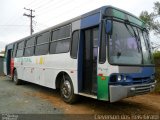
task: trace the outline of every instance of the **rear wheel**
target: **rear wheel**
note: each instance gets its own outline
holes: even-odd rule
[[[21,80],[18,79],[17,70],[15,69],[14,71],[13,80],[16,85],[20,85],[21,84]]]
[[[76,102],[77,100],[77,95],[74,94],[74,90],[73,85],[69,76],[65,75],[64,75],[62,79],[60,87],[60,91],[61,97],[63,100],[64,101],[67,103],[72,104]]]

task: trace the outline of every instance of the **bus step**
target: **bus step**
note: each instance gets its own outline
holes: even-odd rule
[[[83,96],[92,98],[97,99],[97,96],[95,95],[84,93],[80,93],[78,94]]]

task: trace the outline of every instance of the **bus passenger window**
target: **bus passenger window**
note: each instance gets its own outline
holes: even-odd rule
[[[18,48],[16,52],[16,57],[22,57],[23,56],[24,46],[24,41],[23,41],[19,43],[18,44]]]
[[[52,42],[50,45],[50,53],[53,54],[61,53],[65,53],[69,51],[69,47],[70,39],[65,39],[67,40],[63,40]]]
[[[78,46],[79,40],[79,31],[75,31],[72,36],[71,50],[71,57],[76,59],[77,57]]]
[[[49,44],[50,32],[46,32],[44,33],[43,33],[37,37],[37,43],[35,49],[35,55],[43,55],[48,54],[49,50]]]

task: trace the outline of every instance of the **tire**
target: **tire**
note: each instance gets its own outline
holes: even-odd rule
[[[73,85],[69,76],[65,75],[64,75],[61,81],[60,90],[60,94],[63,101],[67,103],[72,104],[76,102],[77,100],[77,95],[74,94],[74,90]]]
[[[16,69],[14,70],[13,81],[16,85],[20,85],[21,84],[21,80],[18,79],[17,70]]]

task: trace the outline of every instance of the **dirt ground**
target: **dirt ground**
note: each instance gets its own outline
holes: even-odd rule
[[[27,83],[27,84],[19,86],[18,87],[19,91],[21,91],[23,97],[28,97],[34,99],[38,99],[38,100],[46,102],[51,107],[53,107],[53,114],[54,114],[54,110],[60,111],[62,112],[57,112],[55,113],[66,114],[99,114],[116,115],[120,114],[129,115],[134,114],[139,115],[143,114],[156,115],[156,119],[160,119],[160,95],[151,93],[149,94],[143,95],[127,98],[115,103],[111,103],[103,101],[96,100],[91,98],[83,97],[79,97],[79,101],[75,104],[71,105],[67,104],[61,100],[60,96],[58,92],[58,91],[47,88],[37,85],[29,83]],[[4,80],[5,84],[9,84],[12,85],[9,87],[11,87],[15,86],[9,82],[7,82],[11,80],[5,79],[3,77],[3,82]],[[51,113],[52,115],[52,112],[50,112]]]
[[[42,91],[44,92],[29,93],[25,93],[28,95],[38,97],[42,99],[44,99],[52,103],[56,108],[63,109],[66,114],[94,114],[101,113],[106,114],[104,113],[113,114],[129,114],[133,113],[138,114],[146,114],[144,113],[151,114],[155,114],[155,113],[159,114],[160,112],[160,95],[153,94],[149,94],[145,95],[137,96],[125,99],[115,103],[111,103],[102,101],[100,101],[93,99],[84,97],[80,97],[78,102],[73,105],[70,105],[63,102],[60,98],[59,94],[55,93],[57,92],[55,90],[51,96],[51,94],[50,92]]]
[[[144,95],[136,96],[124,99],[118,102],[114,103],[110,103],[105,101],[101,101],[90,98],[80,96],[78,102],[72,105],[67,104],[61,100],[59,93],[55,90],[51,90],[47,91],[47,88],[44,88],[40,91],[38,91],[34,93],[24,93],[27,95],[36,97],[47,100],[48,101],[53,104],[56,108],[63,109],[64,113],[67,114],[96,114],[98,113],[103,114],[107,113],[108,114],[160,114],[160,94],[154,94],[152,93]]]

